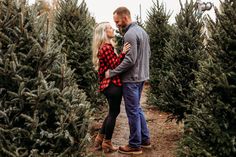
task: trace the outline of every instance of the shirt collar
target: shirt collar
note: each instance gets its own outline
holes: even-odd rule
[[[131,23],[124,28],[125,32],[125,33],[132,27],[137,24],[137,22],[133,22]]]

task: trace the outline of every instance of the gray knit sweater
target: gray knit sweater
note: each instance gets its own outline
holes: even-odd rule
[[[110,77],[112,77],[116,75],[121,74],[122,82],[141,82],[146,80],[149,79],[149,64],[150,54],[151,56],[149,41],[149,37],[147,34],[137,23],[133,22],[133,23],[126,27],[126,32],[124,36],[124,43],[128,42],[128,43],[132,44],[130,49],[121,63],[121,64],[114,69],[110,71]]]

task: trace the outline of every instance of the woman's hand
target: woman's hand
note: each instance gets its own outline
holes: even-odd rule
[[[130,50],[131,45],[127,42],[126,42],[123,47],[123,51],[121,52],[126,53]]]

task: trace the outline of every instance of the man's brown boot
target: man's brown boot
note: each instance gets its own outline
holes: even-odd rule
[[[142,142],[141,144],[141,148],[145,148],[149,149],[153,147],[151,145],[150,139],[147,140]]]
[[[96,150],[101,150],[102,148],[102,144],[104,136],[103,134],[99,133],[98,133],[95,139],[95,145],[94,143],[95,147],[94,145],[95,149]]]
[[[118,150],[118,147],[114,147],[112,144],[111,140],[108,140],[104,139],[102,143],[102,148],[105,154],[106,153],[113,152]]]
[[[142,150],[141,147],[137,148],[133,148],[128,145],[124,146],[119,147],[118,153],[119,152],[125,154],[136,154],[134,155],[142,154]]]

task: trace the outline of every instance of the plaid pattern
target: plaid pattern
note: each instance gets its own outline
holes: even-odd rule
[[[99,82],[100,86],[99,87],[99,91],[103,91],[106,87],[108,87],[110,82],[112,81],[115,85],[120,86],[122,85],[121,80],[119,75],[118,77],[118,75],[111,78],[105,78],[105,72],[109,69],[114,69],[120,64],[122,59],[125,57],[125,53],[122,52],[118,57],[116,54],[115,54],[113,46],[111,44],[105,43],[99,50],[98,56],[99,60],[99,64],[100,64],[98,71]]]

